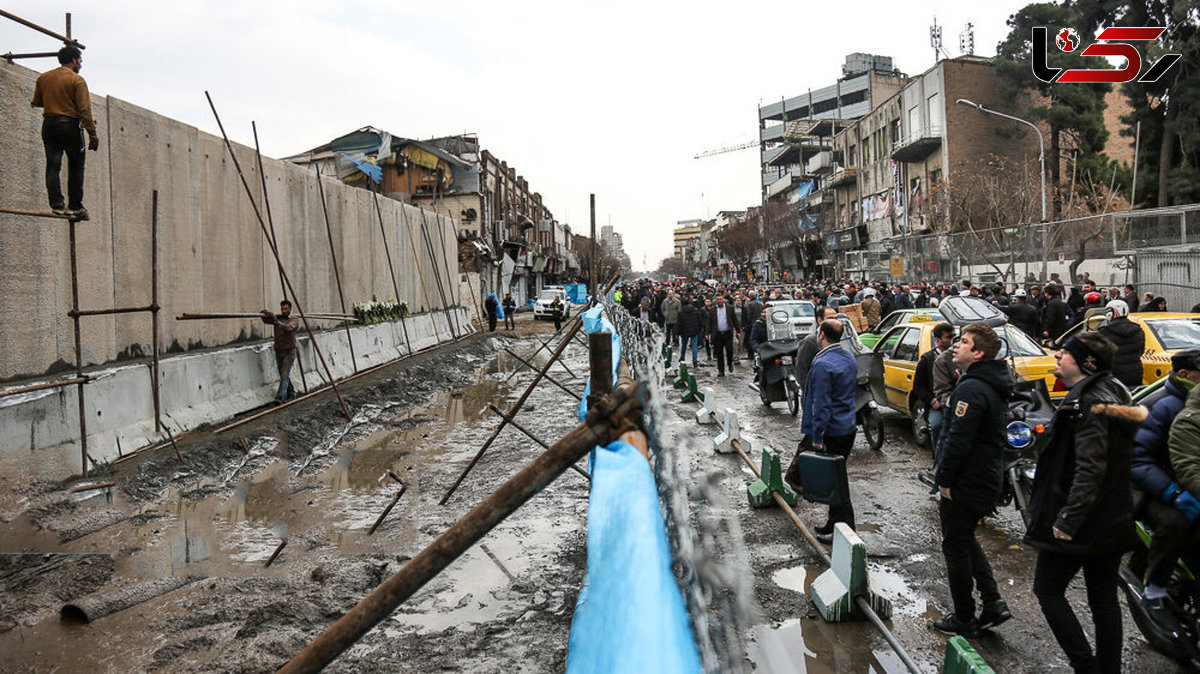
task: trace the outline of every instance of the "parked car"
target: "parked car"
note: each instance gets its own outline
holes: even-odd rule
[[[1171,370],[1171,357],[1178,351],[1200,347],[1200,314],[1186,313],[1147,312],[1129,314],[1128,319],[1142,327],[1145,337],[1145,348],[1141,360],[1143,368],[1143,386],[1158,381]],[[1049,343],[1050,348],[1059,349],[1071,337],[1085,330],[1095,330],[1107,323],[1107,316],[1092,316],[1088,320],[1080,322]]]
[[[903,324],[915,321],[931,321],[935,323],[944,321],[942,314],[935,308],[923,308],[919,309],[903,309],[890,312],[875,329],[864,332],[860,335],[861,342],[869,348],[873,348],[884,334],[897,325]]]
[[[533,310],[535,320],[553,320],[552,306],[555,299],[560,299],[562,303],[562,320],[570,317],[571,304],[564,286],[557,285],[553,286],[544,286],[534,304]]]
[[[933,328],[940,322],[927,313],[917,315],[908,322],[895,325],[881,337],[875,346],[871,372],[872,392],[878,402],[913,418],[914,435],[919,442],[924,442],[924,411],[919,402],[910,403],[909,399],[920,355],[933,348]],[[985,301],[971,296],[946,299],[941,306],[946,321],[958,329],[970,323],[983,322],[992,326],[1002,340],[1001,350],[997,358],[1009,361],[1011,370],[1025,380],[1043,379],[1055,403],[1066,396],[1067,390],[1053,374],[1056,362],[1054,357],[1021,330],[1008,324],[1006,315]]]
[[[788,312],[793,327],[793,331],[797,339],[801,339],[815,331],[816,325],[815,308],[812,302],[804,300],[784,300],[773,300],[766,303],[766,307],[773,309],[780,309]]]

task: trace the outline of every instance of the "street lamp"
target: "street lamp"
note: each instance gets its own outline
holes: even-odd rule
[[[981,112],[991,114],[1020,123],[1024,124],[1032,128],[1037,132],[1039,140],[1039,155],[1041,190],[1041,221],[1043,225],[1043,243],[1045,247],[1047,233],[1045,223],[1047,219],[1046,206],[1044,139],[1042,132],[1036,125],[1027,120],[986,108],[982,105],[960,97],[956,102],[960,104],[975,108]],[[1043,260],[1043,278],[1047,275],[1047,264],[1044,251]]]
[[[981,112],[991,114],[1027,125],[1037,132],[1039,140],[1039,156],[1041,184],[1041,219],[1044,223],[1047,219],[1046,208],[1045,173],[1044,140],[1042,132],[1036,125],[1029,121],[1010,115],[986,108],[982,105],[966,99],[960,98],[956,102],[960,104],[975,108]]]

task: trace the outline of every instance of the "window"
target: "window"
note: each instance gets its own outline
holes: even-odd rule
[[[857,145],[850,145],[847,155],[847,165],[850,167],[855,167],[857,164]]]
[[[942,175],[942,169],[936,169],[931,172],[930,177],[930,184],[934,186],[938,185],[941,181]]]
[[[906,315],[901,312],[892,312],[882,322],[879,327],[879,333],[882,334],[895,325]]]
[[[889,358],[892,351],[902,336],[903,330],[896,330],[885,337],[876,347],[876,352],[883,355],[885,358]]]
[[[919,357],[919,340],[921,332],[920,328],[909,328],[904,331],[903,335],[891,359],[912,362],[916,362]]]

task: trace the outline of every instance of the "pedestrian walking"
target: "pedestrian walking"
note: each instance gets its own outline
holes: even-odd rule
[[[662,301],[660,309],[664,322],[666,337],[666,343],[673,347],[677,344],[678,332],[677,327],[679,315],[682,305],[680,301],[676,296],[674,290],[668,290],[665,299]]]
[[[551,311],[556,333],[560,332],[562,328],[562,319],[564,311],[564,305],[561,297],[556,296],[551,305]]]
[[[50,207],[53,212],[77,220],[89,220],[89,214],[83,204],[85,149],[96,151],[100,145],[91,109],[90,96],[85,80],[78,74],[82,66],[81,49],[68,45],[58,51],[60,67],[42,74],[37,78],[31,105],[43,109],[42,139],[46,158],[45,180]],[[64,153],[67,160],[68,176],[66,201],[62,194],[60,173]],[[86,145],[82,137],[85,131],[88,137]]]
[[[708,316],[708,332],[712,337],[713,346],[715,351],[719,377],[724,377],[727,365],[730,370],[734,367],[733,352],[733,347],[735,336],[740,339],[742,330],[737,311],[726,303],[725,296],[718,294],[713,307]]]
[[[510,293],[506,293],[504,299],[501,304],[506,329],[511,330],[515,330],[515,319],[516,303]]]
[[[490,293],[485,301],[485,311],[489,326],[489,332],[495,332],[498,318],[499,307],[494,293]]]
[[[698,351],[700,335],[702,329],[703,315],[701,311],[697,309],[694,303],[685,298],[682,304],[678,322],[678,329],[681,341],[681,345],[679,358],[681,364],[686,360],[688,345],[691,345],[691,356],[693,367],[698,366]]]
[[[840,346],[844,326],[835,318],[822,321],[816,331],[820,349],[812,361],[804,397],[801,430],[804,435],[797,452],[797,456],[808,449],[822,453],[840,456],[847,459],[852,449],[856,433],[857,366],[853,356]],[[826,523],[813,531],[821,542],[831,542],[834,525],[840,521],[855,528],[854,510],[849,494],[841,494],[842,501],[830,503]],[[794,486],[800,486],[799,464],[795,456],[787,472],[788,482]]]
[[[1122,554],[1136,544],[1130,483],[1133,440],[1141,422],[1147,417],[1145,408],[1131,406],[1129,392],[1110,372],[1117,348],[1110,340],[1094,332],[1085,332],[1071,338],[1056,356],[1058,363],[1054,373],[1071,389],[1052,418],[1051,434],[1037,464],[1030,506],[1031,519],[1024,541],[1038,551],[1033,590],[1052,633],[1076,672],[1117,672],[1121,671],[1122,615],[1118,601],[1119,567]],[[1082,569],[1095,632],[1096,647],[1094,652],[1065,594],[1068,586]]]
[[[942,536],[942,547],[954,613],[935,622],[933,627],[947,634],[973,636],[982,628],[995,627],[1012,617],[1002,599],[986,556],[974,533],[980,519],[992,510],[1002,491],[1007,415],[1007,400],[1011,387],[1006,364],[995,359],[1001,347],[1000,338],[992,328],[980,322],[964,326],[959,342],[954,346],[954,363],[964,372],[950,398],[940,438],[940,458],[935,478],[941,497],[938,510]],[[982,613],[976,618],[974,588],[979,590],[982,601]]]
[[[296,334],[300,326],[298,318],[291,316],[292,303],[285,299],[280,302],[280,311],[277,316],[265,308],[261,313],[263,323],[273,325],[274,341],[274,348],[278,373],[280,378],[275,403],[280,404],[296,397],[296,391],[290,379],[290,372],[297,358],[298,348]]]

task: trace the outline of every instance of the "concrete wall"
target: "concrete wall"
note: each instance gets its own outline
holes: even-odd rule
[[[283,294],[276,266],[222,139],[129,103],[93,93],[92,102],[101,144],[99,152],[88,152],[84,202],[92,219],[76,226],[81,309],[149,305],[151,289],[151,195],[158,190],[160,345],[181,350],[217,346],[270,334],[258,320],[175,321],[182,312],[244,312],[276,307]],[[383,242],[386,234],[401,298],[414,313],[461,304],[455,230],[454,220],[380,197],[383,233],[372,194],[328,178],[322,181],[348,313],[355,302],[396,297]],[[0,381],[37,376],[74,363],[68,228],[64,221],[0,214],[0,316]],[[295,165],[264,157],[263,172],[280,253],[300,304],[309,312],[341,312],[316,174]],[[37,73],[24,67],[0,63],[0,206],[46,211],[43,152],[40,139],[41,111],[28,106]],[[150,352],[151,322],[148,314],[83,318],[82,342],[84,363],[91,366]],[[264,194],[252,147],[233,146],[261,212]],[[229,129],[235,137],[250,138],[250,129]],[[439,273],[446,290],[440,293],[434,280]]]
[[[160,365],[162,419],[175,435],[205,423],[219,422],[237,413],[266,404],[275,397],[279,380],[270,343],[259,342],[176,355],[163,360]],[[95,462],[105,462],[167,438],[155,432],[150,370],[146,364],[125,364],[95,372],[96,379],[86,384],[84,413],[87,419],[89,456]],[[0,398],[0,452],[40,452],[58,457],[64,476],[80,471],[77,390],[72,386]],[[451,316],[444,311],[395,322],[352,327],[350,335],[359,372],[397,358],[418,351],[451,338]],[[344,330],[317,332],[316,339],[335,380],[355,373]],[[326,381],[307,335],[299,339],[304,374],[294,367],[291,377],[299,393]],[[462,307],[454,309],[454,325],[466,330],[470,313]]]

